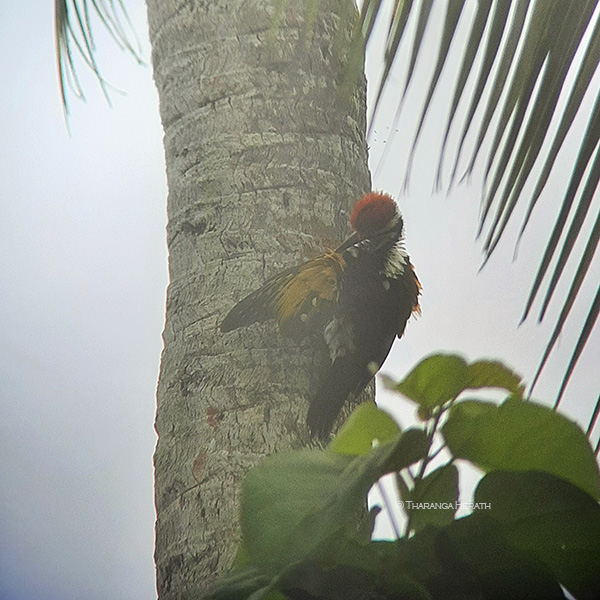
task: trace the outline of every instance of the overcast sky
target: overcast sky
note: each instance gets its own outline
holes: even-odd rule
[[[155,596],[153,553],[153,469],[155,390],[160,355],[167,274],[165,231],[166,182],[157,99],[149,66],[140,67],[112,47],[102,48],[99,60],[109,81],[128,95],[111,94],[113,108],[108,108],[92,79],[80,71],[88,93],[88,104],[71,100],[70,137],[63,121],[55,66],[52,1],[13,2],[0,0],[0,75],[4,85],[0,100],[0,315],[0,600],[146,600]],[[398,195],[407,154],[401,143],[412,133],[421,95],[409,96],[387,161],[374,178],[374,187],[396,195],[405,217],[408,249],[423,285],[423,316],[409,324],[405,338],[396,344],[384,370],[398,378],[425,355],[437,350],[461,351],[469,358],[499,357],[531,381],[559,307],[555,302],[541,328],[532,320],[516,328],[560,195],[552,193],[537,213],[513,263],[517,218],[495,256],[479,275],[480,247],[475,242],[481,180],[456,188],[451,195],[431,193],[445,104],[442,92],[418,150],[409,194]],[[595,331],[562,403],[566,412],[585,426],[598,393],[599,331]],[[564,333],[534,396],[551,403],[598,281],[600,269],[595,263],[577,306],[573,326]],[[394,103],[388,99],[370,142],[373,166],[378,167],[384,145],[389,142]],[[140,0],[128,0],[130,15],[141,40],[143,57],[149,62],[144,3]],[[552,192],[564,189],[565,169],[556,173],[549,188]],[[401,70],[393,81],[401,83]],[[424,88],[423,78],[414,87]]]

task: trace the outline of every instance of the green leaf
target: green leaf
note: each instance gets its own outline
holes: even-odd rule
[[[437,354],[426,358],[420,363],[400,383],[395,383],[389,378],[384,378],[384,383],[388,388],[399,392],[420,405],[421,411],[425,418],[430,417],[430,409],[442,405],[455,398],[466,389],[493,388],[499,388],[507,391],[511,394],[523,398],[523,389],[520,377],[498,361],[482,360],[469,364],[459,355],[449,354]]]
[[[315,515],[339,493],[339,479],[352,460],[348,456],[309,450],[296,453],[275,455],[249,472],[244,484],[241,503],[241,522],[243,541],[253,563],[262,565],[275,572],[283,568],[295,559],[311,553],[315,547],[309,544],[306,548],[287,548],[306,515]],[[335,533],[337,524],[327,524],[316,544],[322,543],[323,539]],[[346,505],[350,504],[350,498],[340,498]],[[352,510],[358,508],[353,501]]]
[[[408,429],[401,435],[393,445],[388,445],[384,448],[391,446],[385,464],[383,464],[383,474],[399,471],[422,459],[426,454],[428,447],[427,437],[424,431],[419,429]]]
[[[389,598],[401,598],[405,600],[431,600],[430,594],[415,578],[398,567],[393,545],[360,541],[352,537],[347,537],[343,544],[330,556],[321,561],[312,560],[292,569],[282,582],[281,587],[292,598],[303,598],[336,600],[363,599],[383,600]]]
[[[340,431],[329,445],[328,450],[341,454],[356,455],[365,455],[371,452],[374,440],[382,444],[390,441],[400,433],[400,429],[392,418],[386,413],[378,409],[373,403],[366,402],[359,405],[351,414]]]
[[[509,399],[499,406],[488,402],[470,401],[456,403],[450,410],[448,419],[442,430],[447,444],[454,457],[467,459],[485,471],[500,470],[517,471],[540,470],[569,481],[596,498],[600,497],[600,477],[594,454],[585,435],[575,423],[546,407],[535,403]]]
[[[262,566],[266,571],[275,574],[316,554],[339,542],[339,532],[349,526],[354,530],[365,512],[367,494],[372,485],[384,474],[402,469],[421,459],[427,450],[427,439],[423,431],[413,429],[397,435],[394,441],[374,449],[368,455],[352,457],[328,451],[305,451],[271,456],[263,463],[250,471],[244,483],[241,502],[241,523],[243,542],[253,564]]]
[[[596,598],[600,585],[600,507],[594,499],[577,487],[563,480],[542,472],[511,473],[505,472],[492,472],[481,480],[475,493],[475,501],[488,503],[491,507],[488,514],[500,524],[505,539],[517,548],[535,556],[550,567],[560,582],[577,598]]]
[[[439,406],[454,398],[464,389],[467,378],[467,363],[461,356],[450,354],[437,354],[426,358],[421,362],[400,382],[393,388],[426,409]]]
[[[278,591],[273,589],[272,586],[270,586],[257,590],[254,593],[247,597],[247,600],[288,600],[288,597]]]
[[[534,557],[510,545],[504,540],[500,525],[481,511],[468,517],[454,521],[444,528],[427,527],[410,538],[404,538],[394,542],[396,568],[418,580],[427,588],[433,598],[448,599],[495,599],[533,597],[540,598],[564,598],[559,585],[549,568]],[[524,596],[525,591],[536,591],[533,596]]]
[[[207,597],[213,600],[238,600],[250,598],[252,594],[266,592],[268,593],[272,586],[269,583],[269,579],[254,566],[248,566],[237,568],[220,578],[208,591]]]
[[[410,495],[410,503],[405,501],[404,508],[409,509],[411,530],[419,531],[428,525],[443,526],[452,522],[455,514],[459,491],[458,486],[458,471],[454,464],[449,464],[436,469],[423,479],[416,482],[415,486]]]
[[[456,520],[439,532],[435,540],[436,555],[444,572],[438,579],[442,582],[439,598],[447,598],[449,590],[457,590],[450,597],[457,598],[477,598],[488,599],[525,598],[564,599],[559,583],[551,569],[533,555],[511,545],[504,538],[502,528],[491,518],[479,511],[468,517]]]
[[[436,540],[439,530],[434,527],[428,527],[409,538],[405,537],[391,542],[377,542],[382,545],[382,552],[386,552],[384,544],[390,547],[393,551],[397,568],[403,572],[422,582],[430,589],[430,581],[442,580],[443,568],[440,564],[436,549]]]
[[[498,361],[485,360],[482,360],[469,364],[468,368],[466,388],[472,389],[487,388],[498,388],[503,389],[516,396],[522,398],[523,394],[523,387],[521,377],[516,374]]]

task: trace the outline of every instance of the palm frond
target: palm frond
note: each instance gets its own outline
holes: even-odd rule
[[[384,58],[383,73],[379,87],[376,96],[375,104],[371,119],[370,128],[373,126],[381,98],[398,50],[412,7],[412,0],[406,0],[402,2],[400,7],[396,2],[389,28],[385,53]]]
[[[108,91],[109,85],[102,76],[96,60],[96,48],[93,35],[92,16],[93,14],[108,32],[118,46],[132,55],[138,63],[142,63],[138,42],[132,43],[130,38],[135,36],[122,0],[61,0],[55,0],[55,39],[58,71],[62,104],[66,116],[68,113],[67,88],[78,98],[84,100],[85,95],[76,70],[76,57],[78,56],[93,73],[98,81],[104,95],[110,105]]]
[[[596,424],[598,417],[600,414],[600,395],[595,406],[594,410],[590,419],[586,433],[589,437],[591,435]],[[598,444],[600,447],[600,438]],[[596,453],[598,452],[598,448],[596,448]]]
[[[490,25],[481,68],[466,117],[451,176],[449,186],[455,181],[464,144],[476,111],[481,101],[484,89],[488,80],[500,46],[507,25],[510,8],[510,1],[502,0],[494,3],[492,19]],[[462,91],[461,87],[460,94],[455,93],[443,141],[438,170],[438,187],[441,187],[441,173],[446,145],[455,114]],[[522,17],[513,19],[513,26],[511,32],[511,37],[515,47],[520,35],[520,31],[523,24],[529,0],[525,0],[520,6]],[[497,78],[497,95],[494,103],[489,103],[488,106],[495,106],[500,96],[503,84],[508,74],[508,68],[506,68],[503,77]],[[487,122],[480,141],[480,147],[491,118]],[[509,52],[512,45],[509,40],[507,47]],[[519,27],[515,26],[518,21]]]
[[[484,195],[478,233],[484,234],[484,263],[490,256],[503,238],[518,206],[526,206],[519,239],[523,236],[537,203],[552,195],[546,189],[550,174],[557,161],[570,159],[558,154],[581,108],[600,61],[600,20],[597,16],[597,0],[478,0],[464,48],[461,64],[449,97],[449,113],[443,133],[436,182],[440,187],[450,131],[456,127],[459,140],[448,183],[452,187],[464,160],[467,165],[463,178],[472,174],[476,164],[482,163],[486,190]],[[548,278],[539,318],[543,319],[560,281],[565,277],[567,260],[571,259],[580,233],[593,218],[589,210],[600,179],[600,96],[599,92],[595,105],[587,115],[587,130],[580,142],[579,155],[571,162],[572,175],[553,226],[524,310],[523,319],[527,317]],[[383,75],[376,92],[373,118],[375,117],[395,59],[405,37],[413,36],[406,82],[396,93],[398,99],[396,121],[414,72],[434,0],[396,1],[387,26],[386,50],[382,67]],[[413,156],[465,4],[463,0],[448,0],[444,28],[439,40],[438,56],[410,150],[406,179],[410,177]],[[600,235],[600,213],[583,251],[536,375],[537,380],[568,318],[593,259]],[[599,299],[597,295],[590,308],[558,393],[558,403],[597,320]],[[458,119],[458,108],[476,63],[475,84],[464,115]],[[526,184],[532,185],[534,192],[530,197],[525,194]],[[554,133],[547,134],[552,123],[558,123]],[[414,28],[406,26],[412,16]],[[467,139],[474,139],[467,152]],[[590,427],[597,417],[597,406]]]
[[[414,38],[409,68],[402,96],[401,103],[404,98],[410,85],[426,28],[433,4],[433,0],[421,0],[421,8],[419,12],[418,21]]]
[[[449,116],[443,138],[436,181],[436,188],[440,188],[442,184],[442,168],[445,150],[452,124],[467,81],[480,46],[492,6],[492,0],[481,0],[473,25],[472,33],[467,46],[463,62],[455,88],[451,104]],[[495,19],[501,18],[500,36],[496,31],[491,42],[486,49],[485,63],[482,72],[492,67],[493,61],[499,45],[507,13],[503,15],[503,10],[501,5],[500,10],[496,10]],[[478,84],[482,89],[475,94],[472,103],[474,113],[485,84],[486,77],[480,77]],[[470,116],[469,123],[464,125],[467,130],[473,115]]]
[[[464,7],[464,0],[457,0],[448,3],[447,8],[444,32],[440,44],[438,52],[438,57],[427,96],[423,106],[417,129],[411,149],[405,182],[405,187],[408,188],[410,174],[415,152],[429,107],[442,72],[449,52],[450,46],[455,35],[459,20]],[[403,94],[406,94],[407,89],[406,87]]]
[[[600,287],[599,287],[583,327],[579,338],[563,379],[555,404],[555,408],[557,408],[577,362],[594,327],[600,310]]]

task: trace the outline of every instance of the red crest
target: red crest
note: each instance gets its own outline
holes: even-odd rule
[[[356,203],[350,217],[351,224],[354,229],[363,239],[383,229],[399,213],[396,204],[389,194],[377,192],[369,192]]]

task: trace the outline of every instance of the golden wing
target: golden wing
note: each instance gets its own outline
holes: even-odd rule
[[[261,322],[271,319],[276,319],[283,334],[295,337],[302,337],[328,318],[339,296],[339,278],[345,266],[345,261],[341,254],[333,251],[323,256],[286,270],[269,278],[261,288],[251,293],[232,308],[221,324],[221,331],[225,332],[257,322]]]

